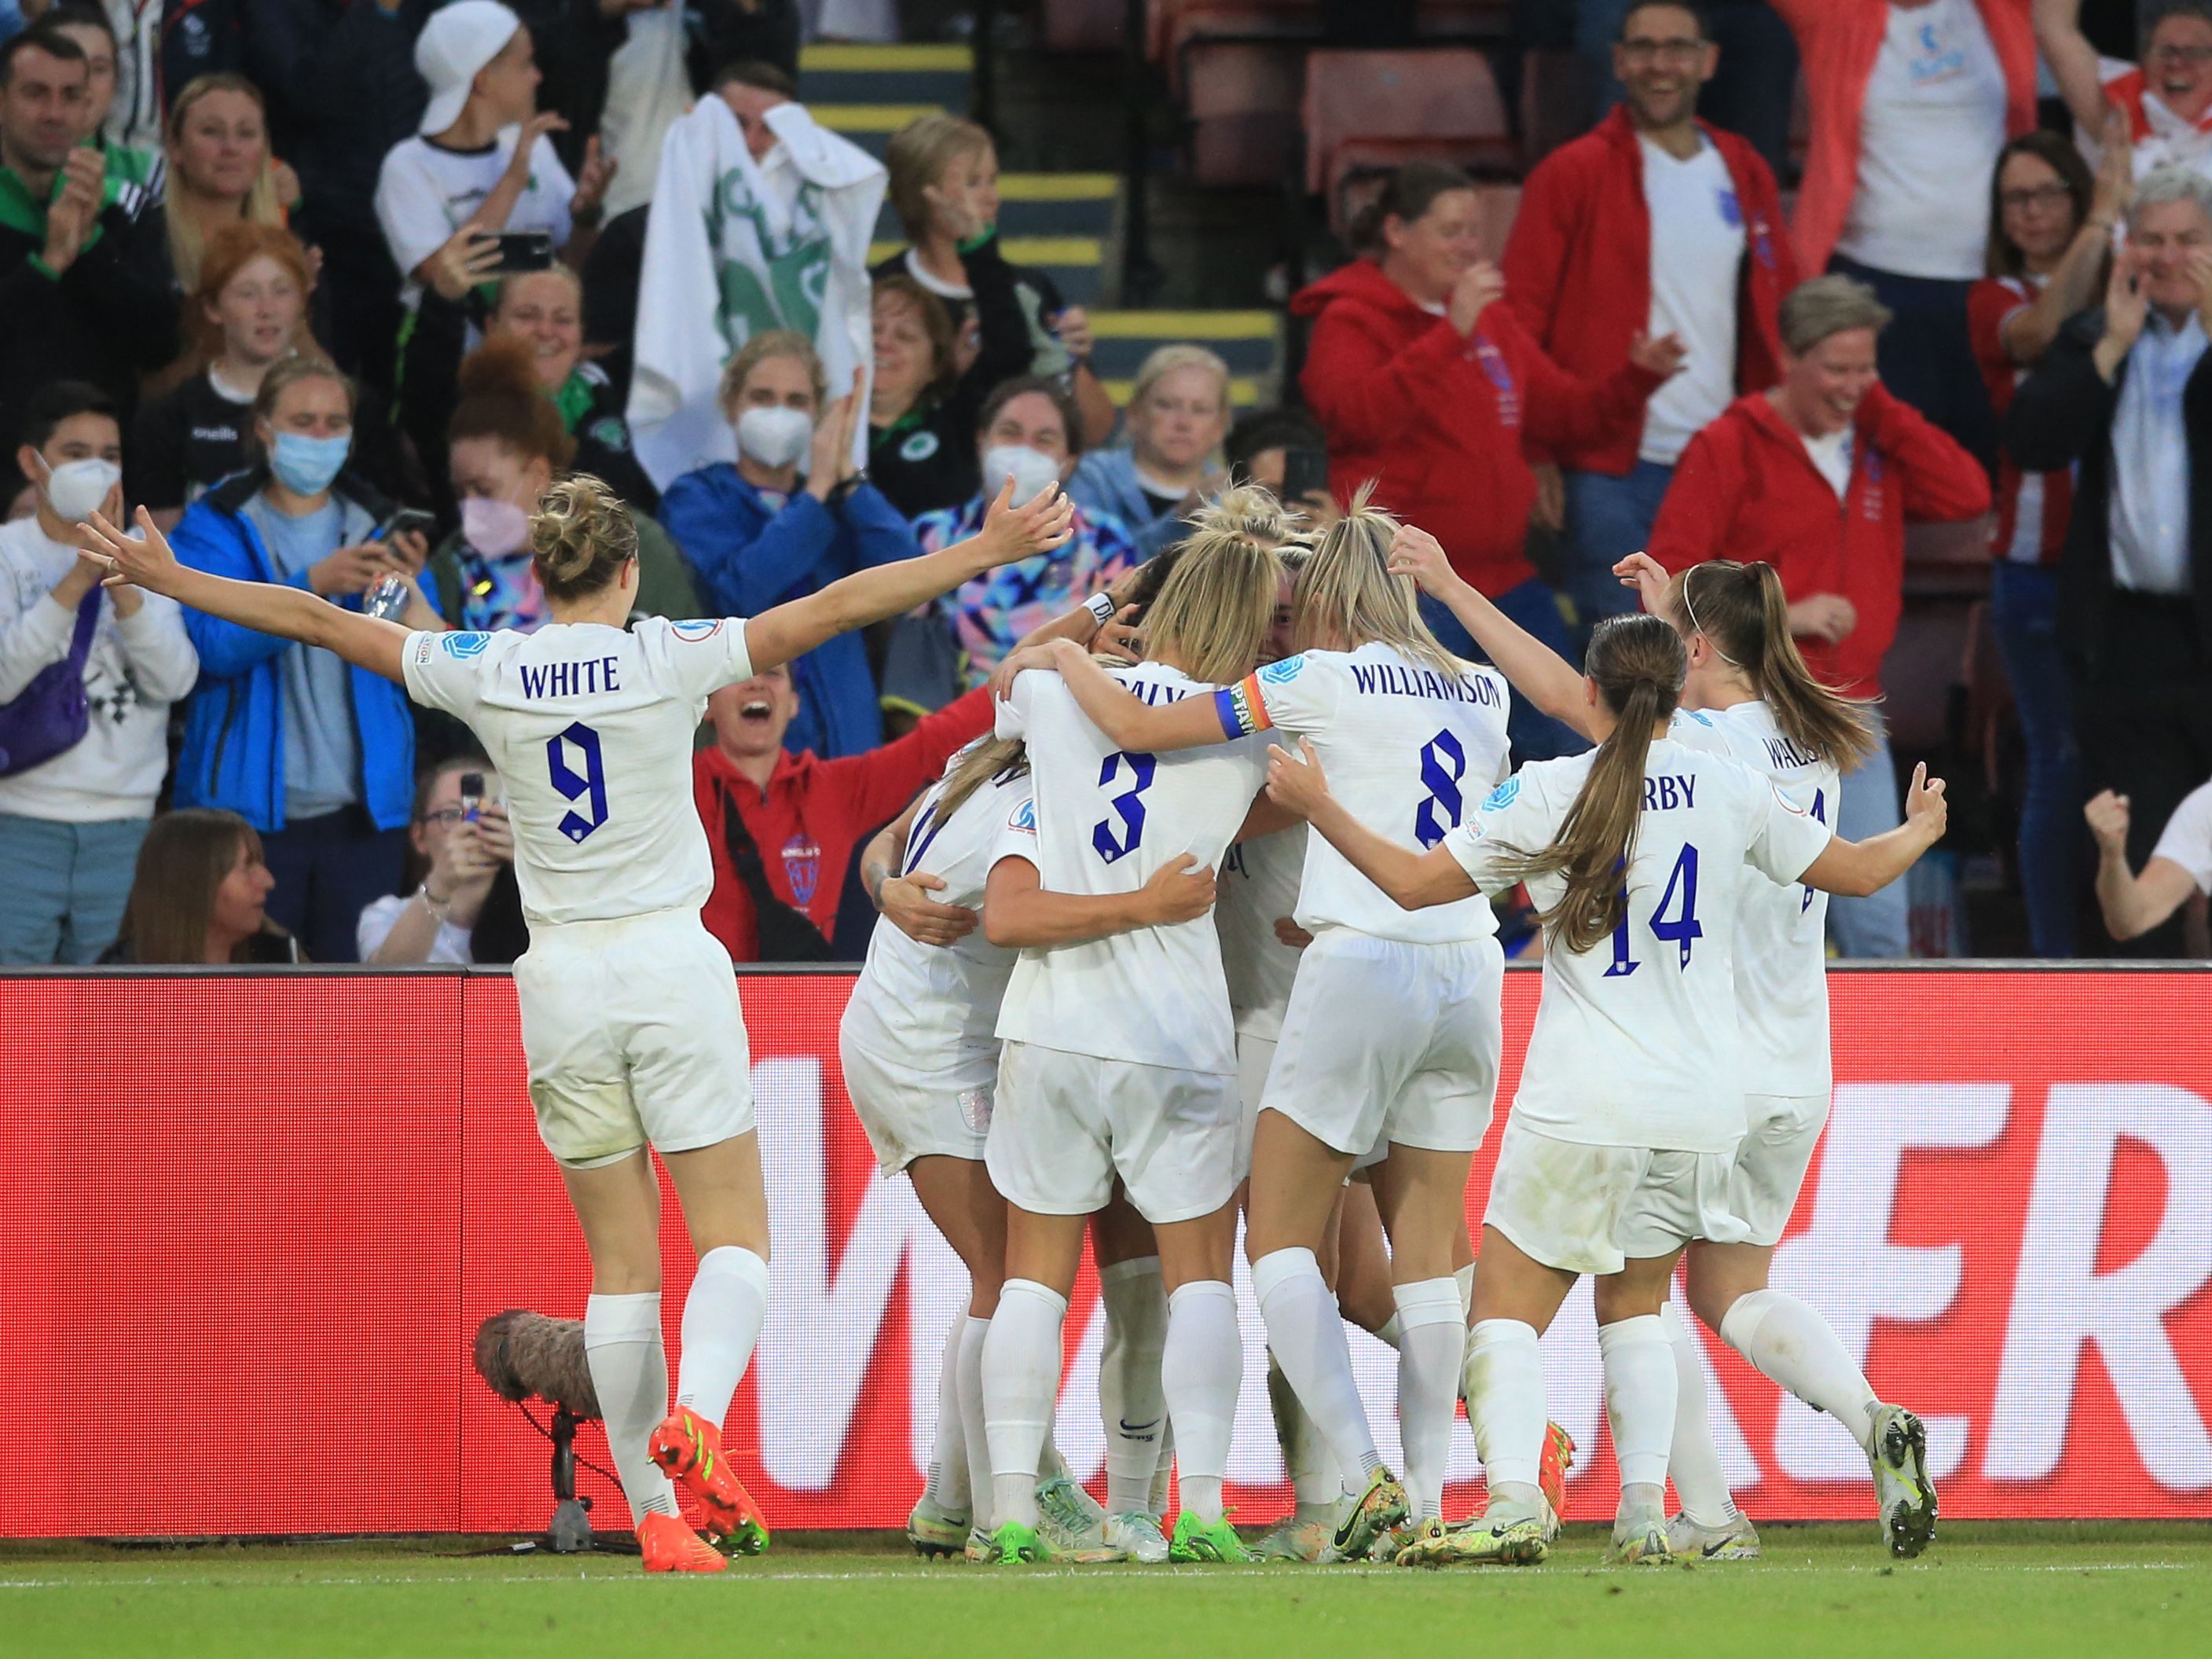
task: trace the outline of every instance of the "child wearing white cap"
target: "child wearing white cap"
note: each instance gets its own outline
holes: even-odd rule
[[[402,301],[411,312],[431,281],[434,256],[467,223],[484,232],[544,231],[573,258],[583,252],[574,242],[592,231],[612,166],[598,156],[596,138],[588,148],[580,180],[571,179],[547,136],[566,127],[562,117],[536,111],[537,70],[530,32],[514,11],[496,0],[456,0],[432,15],[416,44],[415,62],[431,94],[416,135],[392,148],[382,162],[375,200],[379,221],[404,283]],[[488,254],[477,275],[492,275]]]

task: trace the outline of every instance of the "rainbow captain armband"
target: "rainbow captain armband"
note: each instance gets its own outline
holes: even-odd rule
[[[1255,673],[1235,686],[1215,692],[1216,710],[1226,738],[1232,739],[1270,729],[1273,726]]]

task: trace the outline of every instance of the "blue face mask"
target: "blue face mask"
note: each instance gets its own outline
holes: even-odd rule
[[[328,488],[345,465],[349,453],[350,435],[320,437],[289,431],[276,434],[270,453],[270,467],[278,479],[289,489],[301,495],[317,495]]]

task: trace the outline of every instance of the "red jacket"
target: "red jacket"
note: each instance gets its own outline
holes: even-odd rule
[[[1539,345],[1565,371],[1590,378],[1609,374],[1626,360],[1635,336],[1649,327],[1651,309],[1650,212],[1644,191],[1644,161],[1638,137],[1624,106],[1618,106],[1595,130],[1553,152],[1528,175],[1503,260],[1507,303]],[[1781,377],[1778,306],[1797,280],[1795,259],[1785,237],[1777,183],[1766,164],[1744,139],[1699,122],[1731,177],[1747,246],[1736,293],[1738,337],[1735,371],[1738,392],[1772,386]],[[1565,467],[1623,477],[1637,461],[1640,433],[1631,431],[1603,444],[1564,449],[1556,459]]]
[[[1809,144],[1793,224],[1799,269],[1816,273],[1824,270],[1845,224],[1857,180],[1862,118],[1866,94],[1889,22],[1888,0],[1769,0],[1796,35],[1805,78],[1810,122]],[[2009,139],[2036,128],[2037,50],[2032,30],[2030,0],[1974,0],[2007,84],[2006,135]],[[1966,179],[1960,189],[1985,191],[1985,179]]]
[[[1649,553],[1671,572],[1714,557],[1772,563],[1791,602],[1823,592],[1844,596],[1856,610],[1856,627],[1838,645],[1801,638],[1804,657],[1816,677],[1850,696],[1875,696],[1901,611],[1905,521],[1968,520],[1988,511],[1991,501],[1987,476],[1967,451],[1878,384],[1858,405],[1852,473],[1843,501],[1765,393],[1742,398],[1694,437],[1681,458],[1651,532]]]
[[[702,912],[705,926],[740,963],[758,960],[754,907],[728,856],[722,816],[733,801],[760,852],[768,884],[777,896],[805,912],[827,938],[833,937],[848,868],[859,843],[896,817],[912,798],[940,774],[949,757],[991,727],[993,716],[988,688],[979,688],[924,719],[910,734],[871,751],[826,761],[810,751],[780,754],[766,792],[757,789],[715,745],[695,755],[695,799],[714,863],[714,889]]]
[[[1353,261],[1294,296],[1292,312],[1316,319],[1300,386],[1328,441],[1331,491],[1346,499],[1368,478],[1379,481],[1376,503],[1437,537],[1461,575],[1487,595],[1499,595],[1535,574],[1522,550],[1536,483],[1522,449],[1524,438],[1548,446],[1594,446],[1634,437],[1657,377],[1622,360],[1602,380],[1583,380],[1553,365],[1502,302],[1486,307],[1472,336],[1463,337],[1447,319],[1425,311],[1366,258]]]

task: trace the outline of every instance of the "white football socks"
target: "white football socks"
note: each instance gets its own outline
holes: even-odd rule
[[[1466,1323],[1471,1316],[1475,1267],[1472,1261],[1456,1269],[1453,1276],[1460,1304],[1462,1324]]]
[[[1253,1285],[1267,1329],[1269,1348],[1311,1417],[1327,1437],[1344,1492],[1358,1493],[1381,1462],[1355,1382],[1340,1312],[1310,1249],[1290,1248],[1268,1253],[1252,1264]]]
[[[702,1255],[683,1312],[677,1400],[720,1427],[757,1341],[767,1312],[769,1278],[768,1264],[758,1255],[743,1247],[722,1245]]]
[[[1739,1516],[1726,1478],[1721,1468],[1710,1427],[1705,1370],[1701,1344],[1675,1302],[1670,1300],[1659,1315],[1673,1353],[1676,1379],[1676,1406],[1668,1467],[1686,1518],[1707,1529],[1723,1529],[1733,1524]]]
[[[1623,1510],[1647,1503],[1662,1504],[1675,1420],[1676,1377],[1674,1354],[1659,1316],[1645,1314],[1599,1326],[1598,1339],[1603,1371],[1605,1404],[1621,1483]],[[1631,1492],[1635,1486],[1652,1489],[1644,1492]]]
[[[1443,1474],[1449,1453],[1466,1343],[1466,1327],[1455,1282],[1448,1277],[1394,1286],[1394,1298],[1400,1323],[1399,1411],[1405,1460],[1404,1480],[1415,1519],[1440,1517]]]
[[[970,1480],[966,1454],[964,1422],[960,1408],[958,1375],[961,1339],[967,1322],[964,1308],[950,1326],[942,1346],[938,1399],[932,1449],[923,1497],[942,1511],[957,1515],[970,1510]]]
[[[649,1513],[678,1515],[678,1500],[665,1473],[650,1455],[647,1443],[653,1430],[668,1413],[668,1382],[660,1319],[661,1297],[658,1291],[626,1295],[590,1295],[583,1323],[586,1358],[611,1455],[635,1526]]]
[[[1195,1515],[1201,1524],[1211,1525],[1222,1518],[1222,1488],[1229,1458],[1242,1371],[1242,1352],[1234,1290],[1226,1281],[1206,1279],[1184,1283],[1171,1294],[1161,1369],[1167,1411],[1176,1425],[1177,1492],[1182,1509]]]
[[[1297,1518],[1302,1520],[1327,1511],[1340,1494],[1340,1486],[1334,1461],[1321,1432],[1270,1352],[1268,1358],[1267,1391],[1275,1430],[1287,1473],[1293,1487]]]
[[[1539,1477],[1547,1422],[1543,1367],[1538,1334],[1533,1326],[1520,1321],[1489,1318],[1474,1325],[1468,1342],[1463,1381],[1470,1424],[1486,1474],[1488,1494],[1486,1513],[1494,1516],[1534,1516],[1540,1508]]]
[[[1099,1403],[1105,1438],[1108,1484],[1107,1509],[1109,1514],[1137,1513],[1149,1509],[1168,1411],[1162,1377],[1162,1361],[1170,1327],[1170,1311],[1158,1256],[1145,1256],[1101,1268],[1098,1280],[1107,1319],[1098,1370]]]
[[[1723,1316],[1720,1334],[1730,1345],[1765,1376],[1809,1405],[1838,1419],[1864,1449],[1870,1437],[1872,1413],[1878,1401],[1863,1375],[1822,1316],[1802,1300],[1767,1287],[1740,1297]]]
[[[1036,1495],[1041,1453],[1052,1422],[1062,1369],[1061,1334],[1067,1299],[1042,1283],[1014,1278],[1006,1281],[983,1346],[981,1382],[993,1480],[993,1515],[995,1526],[1015,1522],[1034,1528],[1039,1522]]]
[[[993,1476],[987,1431],[981,1377],[984,1346],[991,1322],[968,1316],[958,1327],[957,1400],[963,1423],[963,1452],[968,1472],[971,1527],[988,1533],[992,1528]]]

